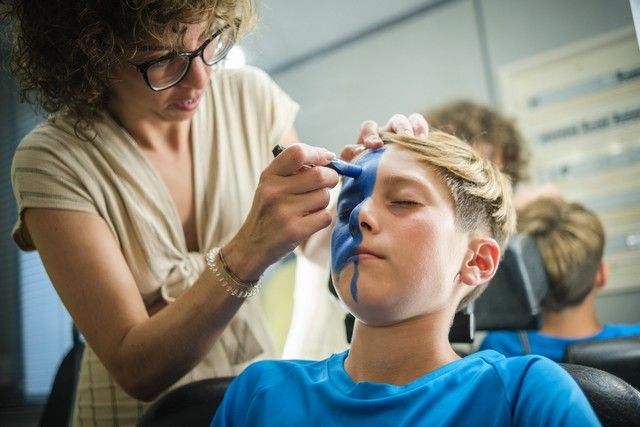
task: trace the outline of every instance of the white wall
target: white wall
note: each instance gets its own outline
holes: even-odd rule
[[[297,124],[302,140],[336,150],[355,139],[359,124],[366,119],[373,119],[383,123],[395,112],[411,113],[445,101],[453,96],[463,96],[486,102],[489,96],[485,81],[472,4],[467,1],[457,2],[435,9],[433,13],[418,16],[399,25],[374,34],[367,38],[281,74],[274,76],[288,93],[301,104],[302,108]]]
[[[275,80],[303,107],[296,125],[303,141],[337,151],[345,144],[354,142],[360,123],[367,118],[385,122],[392,113],[422,111],[453,98],[463,97],[480,102],[491,103],[499,99],[496,75],[501,66],[613,30],[633,25],[629,0],[461,0],[451,2],[353,43],[349,44],[274,76]],[[640,322],[640,292],[599,297],[598,310],[604,322]]]

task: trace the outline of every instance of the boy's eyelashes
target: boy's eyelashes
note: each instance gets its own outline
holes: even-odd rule
[[[417,206],[421,204],[421,203],[418,202],[413,200],[393,200],[390,202],[392,205],[405,206]]]
[[[390,200],[389,204],[396,207],[409,207],[420,206],[423,204],[417,201],[413,200],[406,199],[408,200]],[[347,221],[349,218],[354,207],[349,206],[345,206],[338,209],[338,218],[343,221]]]

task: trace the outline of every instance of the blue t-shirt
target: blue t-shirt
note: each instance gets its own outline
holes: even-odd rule
[[[566,348],[569,344],[627,336],[640,336],[640,324],[636,325],[610,324],[603,327],[602,331],[594,335],[588,337],[571,339],[572,338],[562,338],[543,335],[536,331],[526,331],[526,336],[531,354],[541,355],[557,362],[561,362]],[[525,349],[518,331],[494,331],[487,334],[480,347],[480,350],[492,349],[508,357],[526,354]]]
[[[561,367],[545,358],[537,356],[526,356],[508,359],[494,351],[482,351],[452,362],[406,385],[401,386],[368,382],[354,382],[343,368],[348,351],[321,361],[261,361],[250,366],[232,382],[211,423],[211,427],[224,426],[433,426],[591,426],[600,424],[581,389]]]

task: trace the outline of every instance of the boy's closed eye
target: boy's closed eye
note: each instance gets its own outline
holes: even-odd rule
[[[413,200],[393,200],[390,202],[392,205],[399,206],[403,206],[407,207],[414,206],[421,206],[422,204],[423,203]]]

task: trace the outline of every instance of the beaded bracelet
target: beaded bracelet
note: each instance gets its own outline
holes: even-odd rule
[[[247,282],[240,280],[231,270],[226,263],[220,247],[215,247],[205,253],[205,260],[208,267],[215,275],[218,279],[222,287],[230,294],[238,298],[245,298],[257,295],[261,286],[261,281]]]

